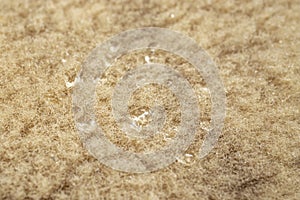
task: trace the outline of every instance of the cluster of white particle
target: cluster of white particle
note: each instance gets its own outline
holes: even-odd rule
[[[150,112],[146,111],[145,112],[138,116],[134,116],[133,118],[133,122],[136,127],[142,127],[149,123],[150,119]]]
[[[176,161],[189,166],[194,163],[196,157],[202,158],[210,152],[216,143],[223,126],[225,115],[225,102],[226,98],[223,86],[216,72],[216,68],[210,57],[190,38],[170,30],[152,27],[128,31],[119,34],[96,48],[89,56],[81,73],[74,82],[66,82],[66,87],[73,87],[73,103],[77,128],[87,149],[104,164],[120,171],[140,173],[154,171],[167,166]],[[94,86],[105,81],[95,77],[101,76],[114,60],[123,55],[139,49],[147,49],[152,46],[150,55],[144,56],[144,64],[129,72],[128,76],[124,76],[115,87],[111,101],[111,108],[115,120],[120,128],[129,136],[140,138],[147,138],[153,134],[159,133],[164,126],[165,120],[165,109],[160,107],[149,110],[137,115],[133,116],[128,112],[128,104],[130,97],[137,88],[153,83],[166,86],[172,91],[179,101],[181,114],[180,123],[176,130],[163,134],[165,140],[172,140],[162,149],[156,151],[139,153],[126,151],[105,139],[105,135],[96,122],[93,106],[97,101]],[[184,76],[175,70],[163,64],[156,63],[155,49],[161,49],[184,58],[191,63],[202,74],[208,87],[202,88],[196,93]],[[211,116],[211,127],[201,123],[201,128],[209,132],[203,142],[199,155],[183,153],[191,145],[199,127],[200,115],[197,95],[210,96],[212,101]],[[171,21],[177,18],[174,13],[168,13]],[[60,60],[63,64],[67,62],[67,58]]]
[[[187,154],[185,154],[181,157],[177,157],[176,160],[180,163],[184,164],[185,165],[189,165],[193,164],[195,160],[192,158],[195,157],[191,154],[185,153]]]

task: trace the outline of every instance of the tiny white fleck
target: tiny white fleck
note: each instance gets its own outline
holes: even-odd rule
[[[69,88],[74,86],[75,84],[76,79],[74,82],[70,82],[66,81],[66,87]]]
[[[111,46],[110,49],[111,52],[116,52],[118,49],[118,47],[116,46]]]
[[[78,77],[76,78],[75,79],[73,82],[65,81],[66,83],[67,88],[74,87],[74,85],[78,82],[80,82],[80,78]]]
[[[64,59],[60,60],[63,62],[61,63],[66,63],[66,60]]]
[[[186,164],[186,162],[182,159],[178,157],[176,157],[176,159],[179,163],[184,164]]]
[[[150,57],[149,56],[145,56],[145,61],[148,63],[150,63]]]
[[[172,18],[176,17],[175,16],[173,13],[169,16]]]
[[[209,92],[209,89],[207,87],[203,87],[200,89],[204,92]]]
[[[193,157],[193,155],[191,154],[185,154],[186,157]]]

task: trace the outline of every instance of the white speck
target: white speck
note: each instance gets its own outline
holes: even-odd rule
[[[110,49],[111,52],[116,52],[119,48],[116,46],[111,46]]]
[[[167,86],[171,86],[173,82],[171,81],[173,80],[167,80],[166,84]]]
[[[66,81],[66,87],[69,88],[73,87],[74,86],[76,81],[70,82]]]
[[[172,18],[176,17],[175,16],[173,13],[169,16]]]
[[[150,57],[149,56],[145,56],[145,61],[148,63],[150,63]]]
[[[191,154],[185,154],[186,157],[193,157],[193,155]]]
[[[167,140],[172,140],[172,136],[171,138],[170,134],[166,133],[164,136],[164,140],[169,141]]]
[[[182,159],[178,157],[176,157],[176,159],[179,163],[184,164],[186,164],[186,162]]]
[[[60,60],[63,62],[61,63],[65,63],[68,62],[64,59]]]
[[[80,81],[80,78],[79,77],[75,78],[76,79],[72,82],[66,81],[66,84],[67,88],[74,87],[75,84]]]
[[[210,92],[210,91],[207,87],[204,87],[200,88],[203,92]]]

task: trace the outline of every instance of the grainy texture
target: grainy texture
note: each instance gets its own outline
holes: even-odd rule
[[[300,199],[300,181],[300,58],[299,54],[300,44],[300,4],[298,0],[234,1],[173,1],[167,0],[151,1],[101,1],[97,2],[77,1],[17,1],[1,0],[0,5],[0,163],[0,199],[9,199],[161,199]],[[71,99],[72,88],[68,88],[66,83],[73,81],[87,55],[95,46],[111,36],[122,31],[145,26],[157,26],[179,31],[192,37],[210,54],[217,64],[227,92],[227,116],[223,133],[216,147],[210,155],[202,160],[179,161],[161,171],[145,174],[129,174],[115,171],[103,166],[84,149],[74,126]]]

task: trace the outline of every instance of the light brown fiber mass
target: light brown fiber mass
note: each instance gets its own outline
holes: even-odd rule
[[[198,0],[176,1],[166,0],[74,1],[70,0],[20,1],[0,0],[0,199],[181,199],[300,199],[300,18],[300,0],[235,1],[207,0]],[[74,122],[72,108],[72,89],[69,84],[73,82],[79,71],[82,63],[92,49],[108,38],[125,30],[150,26],[167,28],[183,33],[196,40],[199,45],[205,49],[217,64],[220,76],[226,89],[227,103],[226,107],[227,113],[223,133],[213,151],[205,159],[198,160],[197,155],[209,120],[210,103],[207,98],[207,94],[200,95],[199,104],[203,108],[201,111],[202,127],[193,145],[186,152],[189,156],[181,158],[170,166],[156,172],[141,174],[132,174],[115,171],[103,165],[88,153],[79,138]],[[188,79],[194,88],[201,88],[202,82],[200,75],[194,74],[188,63],[164,52],[151,53],[146,50],[121,57],[105,75],[109,84],[115,84],[114,70],[134,67],[135,63],[143,63],[144,55],[150,55],[150,59],[177,67]],[[130,114],[139,115],[153,104],[152,96],[156,96],[167,108],[167,114],[170,118],[164,129],[171,130],[172,124],[178,124],[178,102],[169,90],[155,85],[150,85],[149,88],[142,88],[133,95],[129,106]],[[158,136],[153,143],[140,143],[136,141],[119,140],[126,136],[118,130],[110,115],[108,99],[113,87],[104,89],[105,85],[100,85],[97,94],[99,98],[97,109],[98,122],[103,124],[110,140],[129,150],[136,151],[165,145]]]

